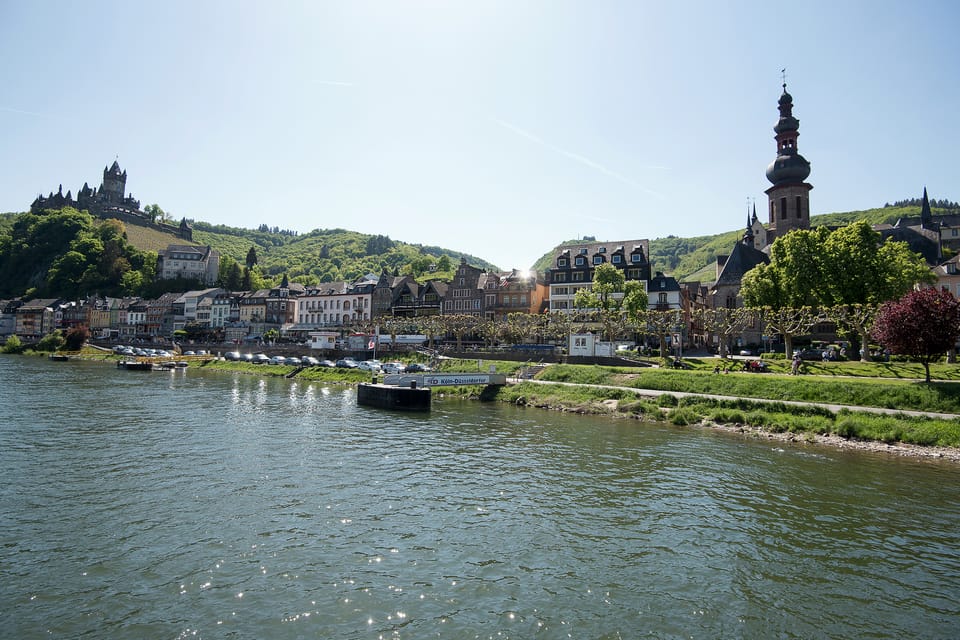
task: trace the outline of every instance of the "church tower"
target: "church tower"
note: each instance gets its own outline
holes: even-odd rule
[[[769,200],[769,242],[795,229],[810,229],[809,191],[814,187],[804,181],[810,174],[810,163],[797,151],[797,140],[799,133],[799,120],[792,115],[793,102],[784,82],[783,91],[778,103],[780,117],[774,128],[777,145],[777,158],[767,167],[766,176],[773,186],[765,190]]]

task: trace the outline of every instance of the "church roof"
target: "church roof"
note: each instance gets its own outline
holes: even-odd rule
[[[725,262],[714,286],[739,286],[744,274],[760,264],[769,263],[769,257],[764,252],[738,241]]]

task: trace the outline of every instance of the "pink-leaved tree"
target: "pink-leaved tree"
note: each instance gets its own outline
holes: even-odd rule
[[[950,292],[932,288],[907,293],[898,300],[885,303],[881,308],[875,321],[872,333],[874,339],[894,353],[910,356],[924,365],[927,383],[931,380],[929,364],[955,346],[960,333],[960,301]]]

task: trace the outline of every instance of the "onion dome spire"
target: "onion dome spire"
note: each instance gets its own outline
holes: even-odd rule
[[[797,138],[799,134],[799,120],[792,115],[793,103],[793,97],[787,92],[785,80],[783,85],[783,92],[778,101],[778,106],[780,117],[774,128],[777,145],[777,158],[767,167],[766,176],[769,181],[775,185],[802,183],[810,174],[810,163],[797,152]]]

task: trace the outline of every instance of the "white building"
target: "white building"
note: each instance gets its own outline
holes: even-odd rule
[[[326,283],[309,288],[296,301],[297,307],[295,317],[295,329],[312,329],[326,327],[339,327],[362,321],[369,321],[371,317],[373,288],[375,284],[365,280],[352,284],[345,282]]]
[[[170,279],[181,278],[197,280],[207,285],[215,283],[219,275],[219,253],[208,246],[170,245],[166,249],[158,252],[157,274],[160,279]]]

